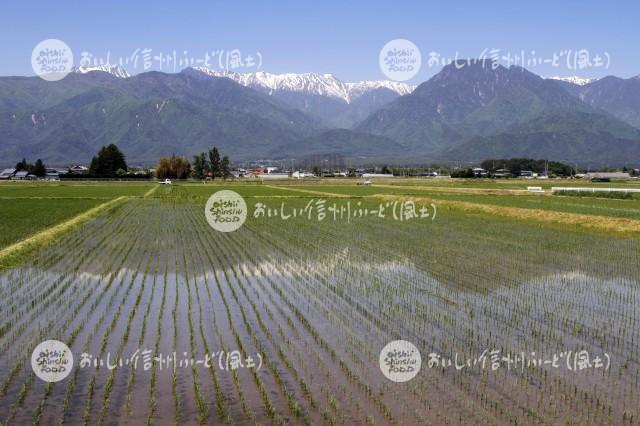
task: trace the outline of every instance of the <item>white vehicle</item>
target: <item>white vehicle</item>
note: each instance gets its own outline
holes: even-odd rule
[[[167,179],[161,180],[160,179],[159,184],[163,184],[170,185],[172,184],[172,181],[170,179],[166,178]]]

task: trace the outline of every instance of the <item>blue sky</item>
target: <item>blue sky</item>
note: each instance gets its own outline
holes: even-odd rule
[[[332,73],[346,81],[385,78],[378,66],[378,52],[387,41],[397,38],[410,39],[422,51],[423,65],[414,82],[424,81],[439,70],[439,66],[428,67],[429,52],[438,52],[444,60],[456,57],[478,57],[484,49],[497,49],[498,57],[524,55],[525,61],[552,59],[554,55],[586,49],[591,59],[599,54],[604,64],[577,70],[568,69],[563,55],[557,67],[547,64],[526,66],[532,71],[543,76],[560,75],[577,75],[585,77],[600,77],[611,74],[627,78],[640,74],[640,57],[638,53],[640,4],[637,0],[613,2],[583,0],[579,1],[420,1],[368,2],[330,1],[227,1],[211,0],[199,2],[175,1],[24,1],[3,3],[0,19],[0,35],[4,45],[0,75],[33,75],[30,63],[31,51],[42,39],[55,38],[65,41],[73,50],[76,62],[83,51],[105,60],[109,51],[111,62],[130,57],[136,49],[150,48],[153,56],[176,53],[186,58],[203,59],[205,52],[229,52],[237,48],[242,55],[263,56],[260,70],[271,72],[311,72]],[[139,62],[137,67],[128,67],[133,74],[144,70]],[[256,71],[257,65],[236,70],[241,72]]]

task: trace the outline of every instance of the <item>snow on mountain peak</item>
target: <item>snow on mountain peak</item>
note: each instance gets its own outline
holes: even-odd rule
[[[73,68],[73,72],[78,73],[84,74],[95,71],[100,71],[108,73],[115,76],[119,78],[127,78],[131,76],[125,69],[118,65],[108,64],[105,64],[92,67],[86,67],[82,66]]]
[[[345,83],[349,90],[353,99],[358,97],[370,90],[385,88],[393,91],[402,96],[403,95],[410,94],[416,87],[405,83],[388,80],[375,80],[373,81],[363,81],[351,83]]]
[[[557,80],[567,82],[577,85],[583,86],[593,82],[597,80],[596,78],[584,78],[577,76],[559,77],[561,76],[552,76],[554,77],[550,77],[547,79]]]
[[[262,71],[251,73],[238,73],[223,71],[216,71],[202,67],[195,67],[192,69],[213,77],[227,77],[244,86],[266,90],[270,94],[276,90],[296,92],[302,92],[341,99],[349,103],[368,91],[380,88],[386,88],[402,95],[411,93],[415,87],[404,83],[389,81],[364,81],[353,83],[345,83],[338,79],[332,74],[306,73],[298,73],[273,74]]]

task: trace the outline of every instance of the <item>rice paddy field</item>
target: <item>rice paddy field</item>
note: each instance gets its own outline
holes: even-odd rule
[[[0,184],[0,424],[326,424],[331,425],[604,424],[640,425],[640,199],[619,200],[526,193],[527,183],[453,180],[380,181],[365,187],[347,180],[311,183],[215,184],[186,183],[163,187],[153,183],[47,184]],[[207,221],[204,208],[210,196],[222,189],[236,191],[247,202],[247,221],[234,232],[218,232]],[[73,367],[63,380],[48,383],[34,374],[31,359],[35,346],[51,338],[65,343],[74,355]],[[421,367],[414,378],[404,382],[391,381],[382,373],[381,350],[391,341],[408,340],[420,351]]]

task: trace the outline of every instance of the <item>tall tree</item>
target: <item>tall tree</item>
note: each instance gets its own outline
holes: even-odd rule
[[[24,157],[20,162],[17,163],[15,167],[16,171],[28,170],[29,165]]]
[[[209,152],[209,160],[210,170],[212,175],[212,179],[221,176],[221,164],[220,155],[218,149],[214,146]]]
[[[231,177],[231,172],[230,161],[228,156],[224,156],[221,161],[221,173],[224,180],[225,180]]]
[[[120,169],[127,171],[127,166],[124,155],[115,144],[111,144],[101,148],[97,156],[93,157],[90,165],[89,172],[92,175],[102,177],[108,177],[115,176],[117,171]]]
[[[193,177],[196,179],[203,179],[208,169],[207,158],[205,152],[200,154],[193,157]]]
[[[45,177],[46,175],[46,168],[42,160],[41,159],[37,159],[32,172],[35,176],[41,177]]]

